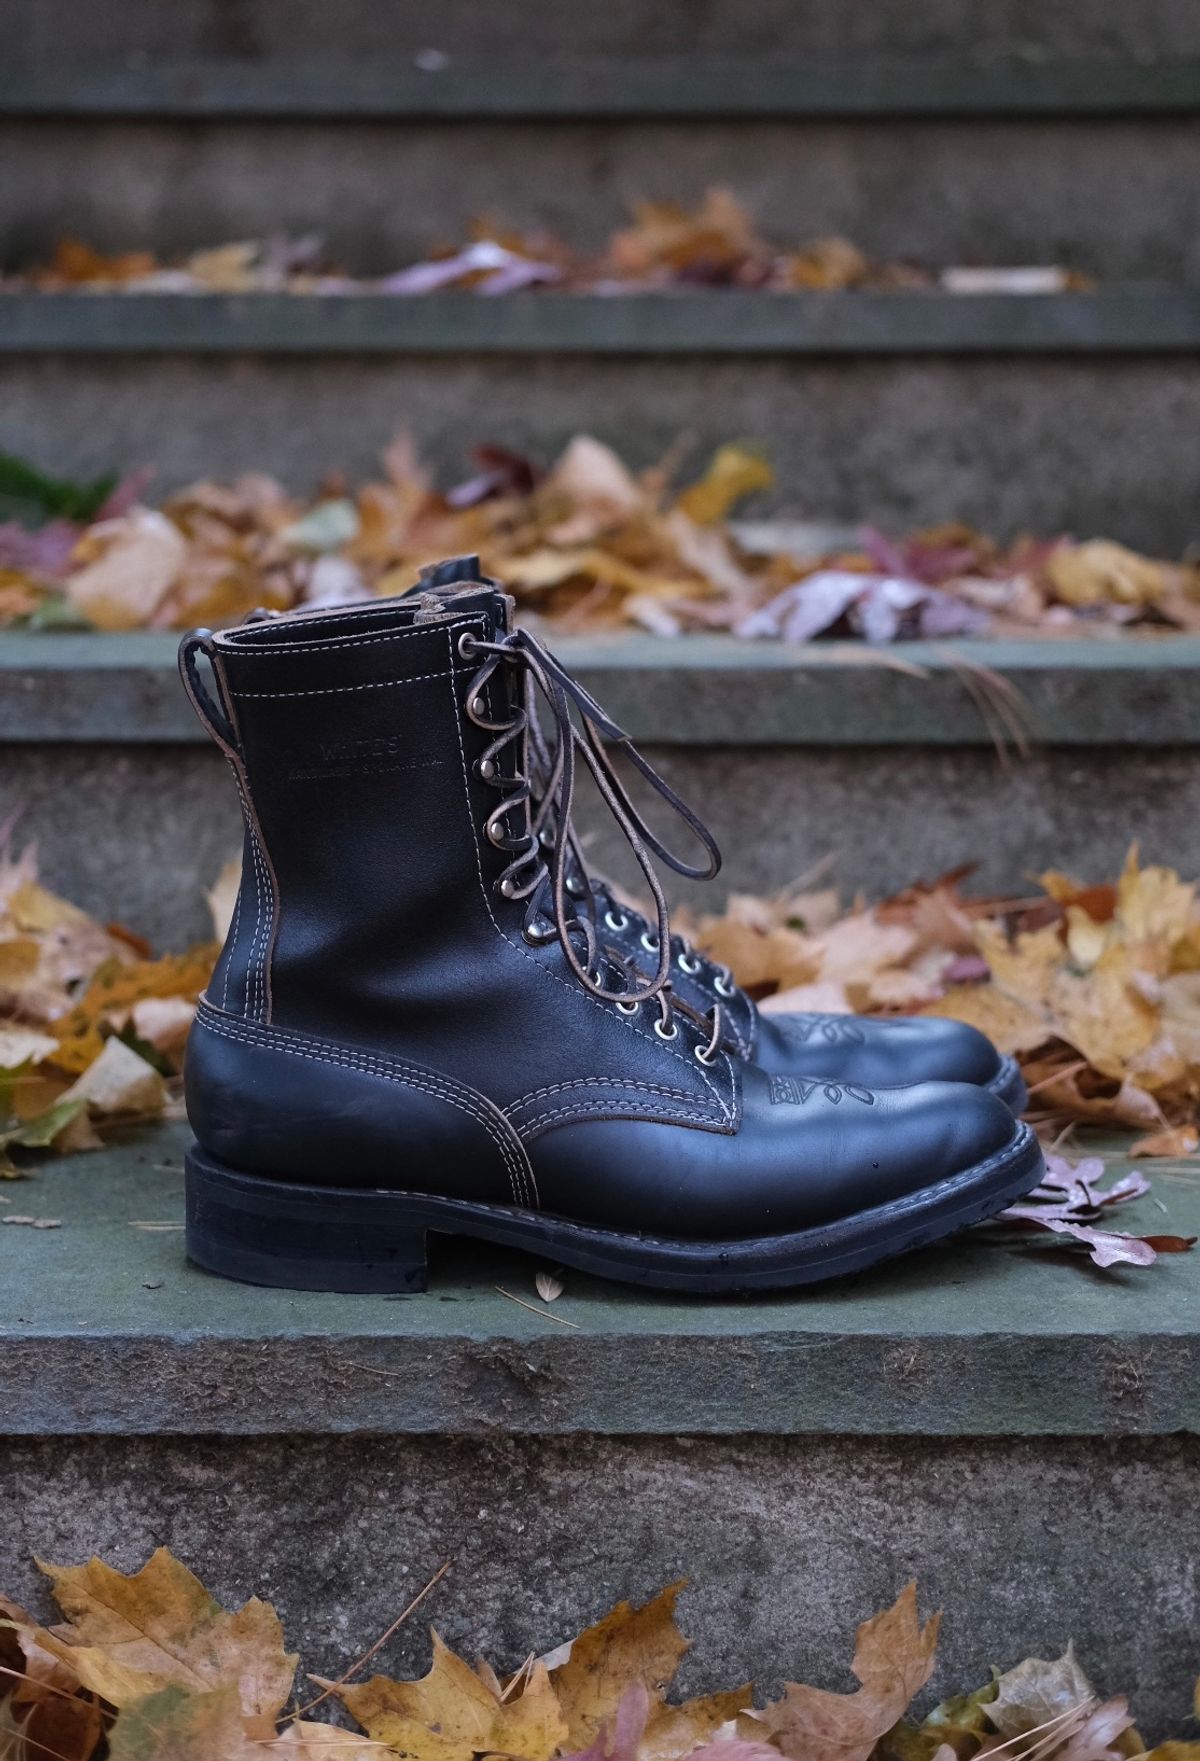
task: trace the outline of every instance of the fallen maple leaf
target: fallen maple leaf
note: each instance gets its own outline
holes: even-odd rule
[[[573,1745],[581,1749],[597,1736],[603,1724],[615,1717],[621,1697],[632,1680],[643,1684],[654,1707],[662,1703],[689,1643],[676,1626],[674,1615],[678,1595],[684,1586],[682,1582],[670,1586],[641,1608],[624,1601],[571,1643],[568,1657],[552,1669],[551,1679]]]
[[[918,1619],[915,1583],[909,1583],[893,1606],[859,1626],[852,1670],[862,1685],[855,1694],[841,1695],[799,1683],[787,1682],[782,1700],[769,1704],[762,1715],[765,1728],[782,1753],[796,1761],[867,1761],[879,1739],[901,1719],[915,1695],[928,1680],[934,1665],[939,1619],[936,1614],[922,1627]]]
[[[522,1757],[522,1761],[548,1761],[568,1740],[568,1729],[544,1663],[535,1662],[526,1674],[518,1694],[507,1698],[448,1648],[434,1632],[432,1665],[426,1676],[415,1681],[398,1681],[381,1674],[362,1684],[337,1684],[314,1677],[318,1684],[336,1695],[371,1738],[416,1761],[471,1761],[476,1754],[500,1753]]]
[[[41,1564],[69,1625],[52,1635],[38,1630],[33,1637],[71,1667],[83,1686],[118,1708],[170,1688],[196,1695],[218,1690],[233,1694],[251,1735],[273,1728],[291,1689],[298,1659],[284,1653],[280,1623],[272,1606],[255,1598],[234,1614],[225,1610],[166,1548],[159,1548],[139,1572],[127,1576],[96,1558],[76,1568]]]

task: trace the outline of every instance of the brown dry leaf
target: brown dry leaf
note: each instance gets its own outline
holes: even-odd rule
[[[92,559],[68,580],[67,595],[72,606],[100,630],[125,631],[143,627],[152,619],[187,564],[187,544],[176,526],[160,512],[138,507],[125,516],[91,527],[84,552]]]
[[[651,1712],[637,1750],[637,1761],[680,1761],[711,1740],[721,1729],[751,1707],[753,1690],[750,1684],[738,1689],[696,1698],[677,1706],[661,1704]]]
[[[126,1115],[155,1118],[165,1109],[167,1094],[164,1079],[156,1069],[121,1040],[112,1037],[105,1043],[99,1056],[65,1093],[64,1100],[83,1100],[91,1116]]]
[[[542,1271],[535,1274],[535,1286],[537,1293],[545,1302],[549,1303],[554,1301],[563,1294],[564,1285],[561,1279],[546,1272]]]
[[[689,1643],[678,1630],[674,1617],[675,1605],[684,1583],[673,1584],[641,1608],[624,1601],[572,1642],[568,1658],[552,1671],[551,1680],[567,1725],[571,1748],[583,1748],[597,1736],[602,1726],[615,1717],[622,1694],[631,1682],[641,1682],[649,1693],[652,1708],[661,1704]]]
[[[336,1685],[315,1677],[319,1685],[333,1691],[371,1738],[415,1761],[469,1761],[477,1754],[508,1754],[522,1757],[524,1761],[547,1761],[565,1744],[568,1733],[545,1663],[535,1663],[526,1674],[519,1696],[505,1702],[481,1676],[447,1647],[434,1632],[432,1665],[426,1677],[413,1681],[398,1681],[379,1675],[365,1683]]]
[[[988,1719],[1003,1738],[1016,1738],[1028,1734],[1067,1712],[1088,1706],[1095,1700],[1094,1691],[1074,1655],[1073,1647],[1069,1647],[1060,1659],[1049,1661],[1029,1658],[997,1679],[995,1697],[987,1707]]]
[[[148,997],[195,1000],[208,982],[218,950],[215,946],[201,945],[181,955],[163,957],[153,961],[108,961],[96,970],[81,1000],[53,1025],[60,1042],[53,1061],[58,1068],[72,1074],[82,1074],[101,1053],[106,1042],[104,1029],[124,1026],[134,1007]]]
[[[990,984],[952,987],[940,1000],[927,1006],[921,1013],[963,1021],[980,1029],[1006,1054],[1029,1053],[1045,1044],[1052,1035],[1044,1019],[1038,1012]]]
[[[878,1740],[898,1722],[933,1670],[939,1620],[935,1614],[922,1628],[918,1618],[915,1584],[910,1583],[892,1607],[859,1626],[852,1670],[862,1685],[855,1694],[841,1695],[796,1683],[787,1683],[783,1699],[768,1705],[762,1716],[766,1730],[781,1751],[795,1761],[867,1761]]]
[[[1194,1154],[1200,1145],[1200,1132],[1195,1125],[1182,1125],[1170,1128],[1141,1137],[1131,1144],[1126,1152],[1132,1158],[1164,1157],[1178,1158]]]
[[[1105,602],[1138,606],[1155,603],[1162,597],[1166,584],[1162,567],[1110,540],[1092,540],[1081,544],[1058,546],[1045,563],[1046,574],[1057,597],[1066,604],[1074,606],[1092,605]]]
[[[127,1576],[94,1557],[85,1565],[64,1568],[41,1564],[69,1625],[52,1636],[40,1632],[37,1639],[73,1669],[82,1685],[119,1708],[169,1686],[196,1694],[222,1688],[234,1694],[252,1734],[260,1734],[279,1717],[291,1689],[298,1658],[285,1654],[280,1623],[272,1606],[255,1598],[234,1614],[225,1610],[166,1548],[160,1548],[139,1572]]]

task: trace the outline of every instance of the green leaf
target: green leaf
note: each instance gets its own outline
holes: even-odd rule
[[[0,1152],[13,1147],[48,1148],[59,1134],[79,1113],[87,1103],[83,1098],[63,1099],[54,1103],[32,1118],[0,1129]]]
[[[16,520],[25,525],[35,528],[55,518],[85,523],[94,518],[117,484],[117,474],[111,473],[88,483],[54,478],[15,456],[0,453],[0,520]]]

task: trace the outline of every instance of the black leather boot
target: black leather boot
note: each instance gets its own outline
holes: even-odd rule
[[[899,1086],[934,1080],[964,1081],[983,1087],[1019,1115],[1028,1103],[1027,1089],[1015,1059],[1000,1054],[985,1034],[963,1022],[932,1017],[864,1017],[810,1013],[781,1015],[761,1012],[725,967],[711,961],[677,933],[671,943],[671,981],[674,994],[704,1012],[720,1003],[729,1040],[743,1057],[770,1073],[810,1081],[825,1078],[873,1087]],[[589,872],[574,829],[567,826],[568,856],[565,888],[575,902],[589,896],[604,939],[642,967],[658,956],[655,926],[615,895],[607,881]],[[538,739],[538,724],[531,707],[531,731],[536,761],[533,772],[535,825],[545,838],[562,835],[552,813],[551,756]],[[478,557],[453,558],[424,571],[421,591],[453,592],[459,582],[479,580]]]
[[[243,883],[234,922],[189,1042],[185,1092],[197,1143],[187,1158],[188,1251],[202,1266],[249,1281],[334,1290],[421,1289],[429,1234],[463,1234],[533,1251],[586,1271],[668,1289],[725,1292],[798,1284],[857,1269],[990,1215],[1037,1182],[1042,1162],[1033,1134],[979,1087],[939,1083],[889,1090],[768,1073],[738,1057],[721,1000],[698,1010],[670,989],[672,936],[649,851],[687,870],[648,831],[607,762],[599,736],[624,737],[529,633],[510,629],[510,602],[493,586],[287,617],[184,638],[180,666],[196,708],[232,764],[246,817]],[[654,971],[642,973],[566,886],[569,848],[562,839],[548,861],[531,824],[525,679],[533,679],[547,706],[554,820],[569,826],[577,765],[584,762],[633,847],[656,903]],[[625,749],[715,857],[708,835],[625,742]]]

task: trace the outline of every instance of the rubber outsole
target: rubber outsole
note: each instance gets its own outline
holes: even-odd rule
[[[1026,1084],[1017,1061],[1012,1056],[1003,1056],[1001,1060],[1001,1068],[995,1077],[985,1085],[986,1089],[1003,1102],[1016,1117],[1020,1117],[1028,1104],[1029,1096]]]
[[[575,1270],[647,1288],[705,1295],[727,1295],[803,1286],[859,1271],[987,1219],[1033,1187],[1042,1173],[1041,1151],[1029,1127],[1018,1124],[1006,1149],[976,1166],[881,1207],[802,1231],[750,1239],[715,1241],[656,1237],[615,1231],[539,1213],[418,1193],[307,1186],[229,1169],[196,1146],[186,1156],[187,1253],[197,1265],[233,1280],[276,1287],[351,1293],[401,1293],[426,1288],[428,1235],[465,1236],[536,1254]]]

